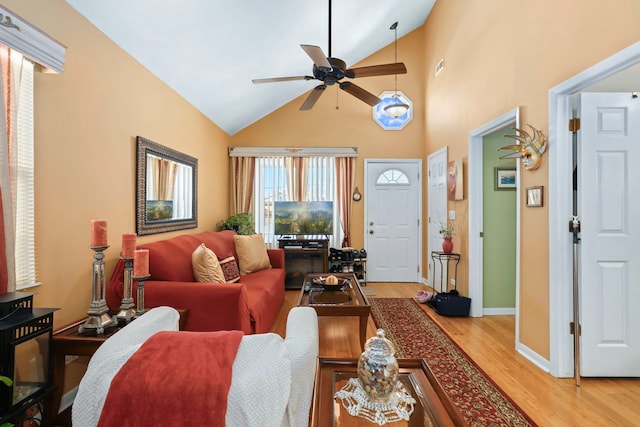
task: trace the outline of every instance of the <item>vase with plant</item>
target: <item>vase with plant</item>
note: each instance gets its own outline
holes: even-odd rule
[[[228,230],[232,230],[241,235],[247,235],[254,234],[255,230],[253,217],[252,213],[240,213],[231,216],[225,220],[219,221],[216,227],[217,231]]]
[[[442,246],[443,252],[447,253],[451,253],[453,250],[453,243],[452,238],[455,234],[455,224],[447,221],[440,224],[439,233],[443,238],[443,242]]]

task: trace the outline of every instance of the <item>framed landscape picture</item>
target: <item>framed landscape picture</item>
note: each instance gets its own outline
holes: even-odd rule
[[[516,190],[516,169],[512,168],[500,168],[496,167],[494,170],[494,184],[495,190]]]

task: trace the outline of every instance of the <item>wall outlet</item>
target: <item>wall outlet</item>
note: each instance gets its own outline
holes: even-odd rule
[[[456,284],[456,280],[452,278],[451,281],[451,285],[455,286]]]
[[[449,220],[455,220],[456,218],[456,214],[455,210],[450,210],[449,213]]]

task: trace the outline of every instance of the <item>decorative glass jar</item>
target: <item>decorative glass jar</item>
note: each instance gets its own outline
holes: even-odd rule
[[[369,397],[371,401],[379,403],[387,401],[393,392],[398,381],[398,375],[399,369],[397,360],[394,355],[395,353],[395,347],[385,336],[384,329],[377,329],[377,336],[368,339],[365,344],[364,351],[360,357],[358,363],[358,377],[363,388]]]

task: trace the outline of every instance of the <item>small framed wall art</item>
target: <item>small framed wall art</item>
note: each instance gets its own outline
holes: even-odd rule
[[[543,207],[543,186],[535,186],[533,187],[528,187],[526,190],[526,203],[527,207]]]
[[[516,168],[503,168],[495,167],[494,170],[494,186],[495,190],[515,190],[517,185],[516,184]]]

